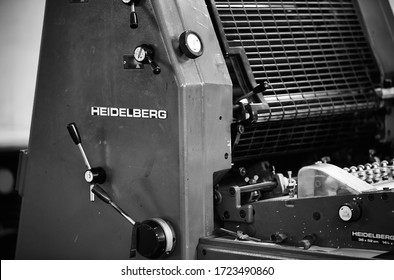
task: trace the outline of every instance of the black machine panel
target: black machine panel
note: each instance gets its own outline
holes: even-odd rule
[[[349,0],[315,1],[245,1],[217,0],[211,2],[211,9],[217,24],[217,31],[222,39],[222,48],[232,62],[233,69],[242,93],[233,92],[235,99],[258,84],[268,83],[269,87],[264,92],[247,99],[249,103],[260,103],[262,108],[257,121],[245,126],[245,134],[239,135],[233,150],[233,161],[280,153],[302,151],[307,147],[327,147],[326,140],[330,135],[330,147],[348,140],[364,139],[365,131],[372,136],[375,132],[364,119],[371,112],[377,112],[378,100],[374,89],[379,81],[379,72],[358,14],[356,4]],[[289,130],[288,127],[297,127],[297,131]],[[284,121],[280,123],[271,122]]]

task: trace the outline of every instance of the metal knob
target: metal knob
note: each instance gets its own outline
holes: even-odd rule
[[[357,221],[361,216],[361,209],[359,205],[355,202],[349,202],[351,203],[346,203],[341,206],[338,211],[338,214],[341,220],[346,222],[353,221]]]
[[[196,32],[189,30],[187,30],[180,35],[179,40],[179,48],[182,53],[187,57],[192,59],[196,59],[202,55],[204,50],[202,41],[200,37]]]
[[[154,74],[156,74],[156,75],[161,73],[161,69],[159,65],[153,60],[154,58],[154,54],[153,47],[146,44],[142,44],[144,45],[137,46],[134,51],[134,59],[139,63],[146,64],[150,64],[151,67]]]
[[[122,0],[122,2],[128,5],[130,5],[131,9],[130,14],[130,26],[133,30],[134,29],[138,28],[138,17],[135,8],[136,4],[140,1],[138,0]]]

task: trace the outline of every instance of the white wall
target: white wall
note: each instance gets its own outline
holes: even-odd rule
[[[45,0],[0,0],[0,147],[22,147],[27,146],[31,117],[37,70],[39,50],[41,37]]]

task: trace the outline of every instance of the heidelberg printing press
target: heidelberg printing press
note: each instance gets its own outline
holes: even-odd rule
[[[346,0],[266,1],[194,0],[47,0],[29,148],[21,152],[17,185],[22,201],[16,256],[20,259],[285,259],[392,258],[394,249],[394,114],[392,110],[394,98],[394,18],[388,1]]]

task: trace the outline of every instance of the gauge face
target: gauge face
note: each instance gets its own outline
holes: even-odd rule
[[[357,203],[353,201],[352,202],[346,203],[343,204],[339,209],[338,213],[341,220],[346,222],[359,220],[358,219],[361,217],[361,209],[358,203]]]
[[[189,45],[190,50],[196,53],[200,52],[202,48],[202,45],[200,40],[197,35],[193,33],[189,33],[189,34],[186,39],[187,43],[188,47]]]
[[[186,57],[194,59],[200,57],[203,53],[203,44],[198,34],[192,31],[189,30],[182,33],[179,38],[179,47],[181,51]]]
[[[350,221],[352,217],[353,213],[352,215],[352,210],[349,206],[345,205],[343,205],[339,210],[339,217],[344,221]]]
[[[136,61],[141,63],[142,62],[146,59],[146,53],[145,49],[141,47],[137,47],[134,52],[134,57]]]

